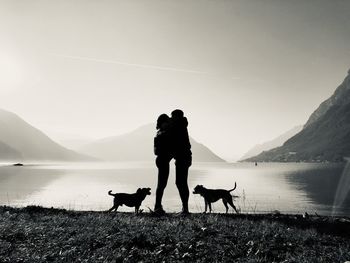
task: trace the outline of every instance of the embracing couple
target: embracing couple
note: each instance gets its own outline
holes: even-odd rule
[[[156,126],[157,130],[156,136],[154,139],[154,152],[156,156],[156,164],[158,168],[158,181],[156,193],[156,199],[154,212],[158,215],[164,215],[165,213],[162,206],[162,199],[165,187],[166,187],[169,175],[169,164],[172,159],[175,159],[176,173],[176,185],[178,189],[182,203],[182,214],[189,214],[188,203],[189,196],[188,179],[188,170],[192,163],[191,145],[189,140],[188,129],[187,131],[188,122],[182,110],[177,109],[172,112],[170,117],[166,114],[162,114],[158,117]]]

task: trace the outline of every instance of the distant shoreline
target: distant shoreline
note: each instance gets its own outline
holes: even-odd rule
[[[241,160],[237,161],[237,163],[304,163],[317,164],[317,163],[324,164],[328,164],[326,163],[333,164],[339,164],[346,163],[347,161],[344,157],[344,160],[340,161],[306,161],[259,161]]]
[[[129,164],[134,163],[151,164],[155,166],[155,161],[96,161],[80,161],[74,162],[76,161],[69,162],[47,161],[43,162],[33,161],[22,161],[23,166],[31,166],[46,165],[44,166],[52,165],[83,164]],[[193,164],[237,164],[246,163],[250,164],[259,163],[263,163],[267,164],[270,163],[283,164],[287,163],[318,164],[342,164],[347,162],[347,159],[344,159],[344,161],[252,161],[244,160],[230,161],[218,162],[194,161]],[[0,159],[0,166],[16,166],[17,162],[1,161]]]

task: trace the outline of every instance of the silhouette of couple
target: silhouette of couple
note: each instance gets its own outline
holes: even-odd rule
[[[154,152],[156,156],[156,164],[158,168],[158,181],[156,193],[156,199],[154,212],[159,215],[165,214],[162,205],[162,199],[165,187],[166,187],[169,175],[169,164],[172,159],[175,159],[176,173],[176,185],[178,189],[182,203],[182,214],[189,214],[188,203],[189,196],[188,179],[188,170],[192,163],[191,145],[189,140],[188,129],[187,131],[188,122],[182,110],[177,109],[172,112],[170,117],[166,114],[162,114],[158,117],[156,129],[157,129],[157,133],[154,139]]]

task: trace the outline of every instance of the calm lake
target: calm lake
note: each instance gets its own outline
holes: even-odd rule
[[[288,213],[317,213],[321,215],[350,215],[350,195],[348,194],[350,177],[347,165],[341,164],[270,163],[254,165],[249,163],[196,163],[190,168],[189,183],[191,193],[190,198],[190,208],[192,212],[202,212],[204,208],[204,202],[202,197],[192,194],[193,189],[198,183],[210,188],[219,188],[230,189],[237,181],[237,187],[233,194],[240,196],[233,201],[242,212],[255,213],[278,211]],[[107,194],[108,190],[131,193],[136,191],[138,187],[152,187],[152,195],[147,197],[143,203],[141,208],[148,211],[148,207],[153,209],[157,179],[157,169],[153,163],[81,163],[77,164],[46,164],[38,165],[34,164],[21,167],[15,167],[4,164],[0,164],[0,204],[15,206],[37,205],[79,210],[108,210],[112,204],[112,197]],[[172,163],[171,175],[164,195],[163,204],[165,211],[181,211],[181,204],[175,184],[174,169],[174,164]],[[214,212],[225,212],[224,207],[221,200],[213,205]],[[133,208],[121,207],[119,211],[133,211]],[[334,207],[335,196],[338,191],[336,202]]]

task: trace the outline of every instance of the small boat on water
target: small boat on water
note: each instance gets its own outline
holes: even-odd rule
[[[21,163],[17,163],[13,164],[13,166],[23,166],[23,164]]]

